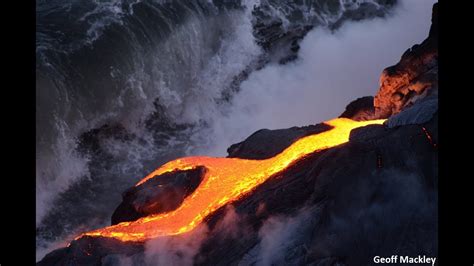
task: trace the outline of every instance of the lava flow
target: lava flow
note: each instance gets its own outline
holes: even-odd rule
[[[372,124],[381,124],[386,120],[356,121],[344,118],[337,118],[324,123],[334,127],[329,130],[299,139],[279,154],[271,158],[262,160],[254,160],[234,158],[192,157],[181,158],[167,163],[156,170],[139,182],[136,186],[167,172],[192,169],[202,166],[206,168],[205,174],[198,188],[184,200],[180,207],[172,211],[160,214],[150,215],[131,222],[126,222],[85,233],[77,238],[88,236],[97,236],[115,238],[124,241],[131,241],[140,242],[161,236],[174,235],[189,232],[195,228],[209,215],[221,207],[242,197],[264,182],[273,175],[283,170],[299,159],[313,152],[333,147],[347,142],[352,129]]]

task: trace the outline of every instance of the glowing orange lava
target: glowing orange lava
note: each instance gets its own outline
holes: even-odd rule
[[[283,170],[296,161],[304,156],[319,150],[330,148],[347,142],[352,129],[372,124],[381,124],[386,120],[359,121],[359,122],[344,118],[337,118],[324,123],[334,127],[327,131],[302,138],[298,140],[279,154],[271,158],[263,160],[253,160],[233,158],[193,157],[182,158],[167,163],[148,175],[135,186],[140,185],[148,180],[164,173],[179,170],[193,169],[202,165],[207,169],[201,183],[195,191],[184,200],[180,207],[175,210],[166,213],[147,216],[132,222],[126,222],[85,233],[77,238],[85,235],[90,236],[98,236],[114,238],[124,241],[143,241],[161,236],[174,235],[191,231],[201,223],[203,219],[221,207],[242,197],[264,182],[273,175]]]

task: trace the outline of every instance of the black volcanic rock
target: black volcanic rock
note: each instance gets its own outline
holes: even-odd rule
[[[57,265],[106,265],[107,258],[115,254],[119,254],[122,256],[129,256],[144,251],[144,246],[140,244],[124,243],[114,239],[87,237],[82,238],[71,242],[71,245],[66,248],[62,248],[54,251],[45,256],[41,261],[37,263],[38,266]]]
[[[364,121],[373,119],[375,114],[375,109],[373,103],[374,97],[370,96],[365,96],[367,97],[362,97],[357,99],[353,101],[348,105],[347,105],[345,110],[340,116],[340,117],[349,118],[353,120],[360,121]]]
[[[140,185],[129,189],[123,194],[123,201],[117,208],[113,214],[111,220],[112,225],[122,222],[129,221],[133,221],[141,217],[173,210],[180,206],[184,199],[196,189],[201,182],[205,169],[201,167],[193,170],[179,171],[164,174],[156,178],[152,178]]]
[[[331,127],[325,124],[319,124],[302,127],[294,127],[286,129],[271,130],[265,129],[258,130],[242,142],[231,145],[227,150],[229,158],[260,159],[270,158],[278,154],[293,143],[295,141],[305,136],[323,132],[330,129]]]
[[[385,133],[386,129],[386,127],[382,125],[369,125],[365,127],[357,128],[351,131],[349,138],[350,142],[366,142],[371,140],[372,139]]]

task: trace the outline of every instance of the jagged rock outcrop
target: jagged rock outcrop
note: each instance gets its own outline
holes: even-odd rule
[[[400,62],[393,66],[386,68],[381,75],[379,91],[374,99],[375,112],[377,117],[382,118],[386,118],[401,111],[405,108],[410,106],[418,100],[432,93],[437,90],[438,78],[438,3],[433,5],[432,22],[428,38],[424,40],[421,44],[416,44],[405,52],[402,56]]]

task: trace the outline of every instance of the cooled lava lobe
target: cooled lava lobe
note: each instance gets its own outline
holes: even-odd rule
[[[135,186],[124,192],[122,202],[117,208],[113,214],[111,220],[112,225],[127,221],[133,221],[139,218],[152,214],[156,214],[173,210],[177,208],[183,202],[184,198],[191,194],[198,186],[201,181],[205,168],[198,168],[192,170],[175,172],[163,174],[158,178],[153,178],[139,186]]]
[[[373,256],[388,256],[393,254],[437,256],[438,149],[437,76],[437,4],[435,4],[429,37],[422,43],[407,51],[398,64],[385,70],[382,76],[382,85],[374,100],[374,117],[390,117],[385,125],[372,125],[353,130],[347,143],[306,156],[266,181],[249,194],[209,215],[199,229],[185,235],[170,236],[145,243],[121,242],[110,238],[83,237],[73,241],[69,246],[50,253],[36,265],[116,265],[120,263],[131,263],[135,265],[165,264],[169,263],[207,265],[309,265],[366,265],[371,263]],[[250,158],[267,158],[284,149],[295,140],[305,135],[326,131],[323,126],[259,132],[244,141],[229,148],[229,157]],[[148,187],[132,189],[124,198],[122,205],[134,206],[135,210],[146,209],[157,212],[163,210],[150,208],[151,200],[144,200],[145,205],[136,205],[143,192],[146,199],[160,199],[162,191],[154,194],[151,182]],[[342,116],[355,119],[365,119],[365,115],[370,116],[372,108],[366,98],[349,106]],[[116,221],[132,220],[149,212],[135,212],[129,216],[116,212]],[[183,186],[192,190],[191,180],[198,181],[190,171],[184,173]],[[173,184],[154,184],[170,188]]]

